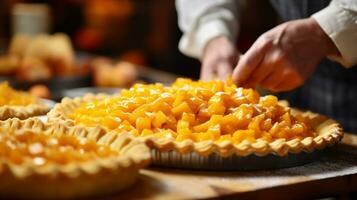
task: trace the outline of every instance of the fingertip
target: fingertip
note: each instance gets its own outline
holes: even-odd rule
[[[296,82],[291,82],[290,80],[286,80],[279,83],[279,84],[272,88],[274,91],[279,92],[284,92],[293,90],[301,86],[301,84],[296,84]]]
[[[284,92],[292,90],[296,88],[297,87],[293,87],[286,84],[286,82],[282,82],[280,83],[276,86],[270,89],[274,92]]]
[[[241,80],[240,79],[237,65],[236,67],[233,71],[232,75],[232,79],[235,84],[240,85]]]
[[[200,79],[205,81],[210,80],[210,74],[213,73],[209,66],[208,66],[204,64],[201,66],[200,77]]]
[[[230,63],[223,63],[219,66],[218,67],[218,77],[219,79],[224,81],[228,79],[227,78],[232,74],[232,67]]]
[[[233,72],[233,81],[238,85],[242,85],[248,79],[250,72],[249,66],[245,63],[247,63],[245,57],[242,57],[238,63],[236,67]]]
[[[200,79],[204,81],[208,81],[212,79],[212,77],[210,75],[206,74],[201,74]]]
[[[200,74],[200,79],[204,81],[208,80],[208,75],[209,77],[208,73],[206,73],[203,69]]]

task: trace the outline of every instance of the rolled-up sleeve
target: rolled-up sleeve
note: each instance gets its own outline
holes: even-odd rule
[[[312,16],[318,23],[324,31],[332,40],[338,49],[341,55],[340,57],[330,57],[339,62],[346,67],[350,67],[357,64],[357,0],[333,0],[329,6],[320,11],[316,13]]]
[[[236,40],[238,29],[238,6],[236,0],[176,0],[176,7],[178,15],[179,28],[183,31],[183,35],[179,43],[179,50],[186,55],[200,59],[204,48],[208,41],[219,36],[225,36],[233,42]]]

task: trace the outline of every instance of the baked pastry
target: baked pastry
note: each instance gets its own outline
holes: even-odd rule
[[[116,192],[126,188],[135,182],[139,169],[148,164],[150,157],[149,149],[142,143],[135,142],[125,135],[118,136],[117,134],[108,133],[100,129],[84,129],[76,127],[70,127],[60,124],[44,124],[38,119],[33,118],[22,121],[15,119],[0,122],[0,176],[2,181],[0,183],[0,198],[43,199],[54,199],[94,197],[105,194]]]
[[[6,57],[0,57],[0,66],[4,66],[0,70],[0,74],[11,75],[15,73],[16,77],[17,78],[22,81],[38,81],[51,79],[53,75],[65,76],[66,75],[71,75],[76,71],[74,51],[70,39],[66,34],[60,33],[56,33],[52,35],[44,34],[37,35],[36,37],[27,36],[29,35],[18,34],[13,37]]]
[[[52,34],[50,44],[48,48],[48,55],[49,53],[47,60],[57,75],[62,76],[74,74],[73,73],[75,65],[75,55],[74,50],[72,46],[71,40],[68,35],[67,35],[63,33],[57,33],[53,35]]]
[[[41,103],[39,99],[32,95],[26,92],[16,90],[10,87],[7,82],[2,82],[4,83],[0,83],[0,120],[5,120],[9,118],[15,118],[25,119],[29,117],[46,114],[49,110],[48,106]]]
[[[20,64],[20,60],[18,56],[14,55],[3,55],[1,56],[0,57],[0,75],[11,75],[15,73]]]
[[[13,55],[15,55],[21,58],[22,57],[24,56],[26,50],[31,42],[33,38],[30,36],[26,34],[15,34],[11,39],[11,41],[8,50],[8,54]]]
[[[343,134],[339,124],[332,120],[322,116],[308,112],[301,112],[286,106],[280,105],[277,98],[271,95],[261,97],[255,90],[236,87],[231,80],[224,82],[216,80],[208,82],[200,81],[192,81],[188,79],[179,79],[168,88],[161,84],[155,84],[149,85],[137,84],[128,90],[122,90],[120,94],[115,96],[97,95],[88,95],[83,98],[70,99],[66,98],[48,114],[49,120],[54,121],[64,121],[69,125],[81,125],[87,127],[99,126],[118,133],[128,132],[133,136],[145,142],[155,150],[161,152],[173,151],[183,154],[193,152],[201,156],[207,156],[215,152],[222,157],[228,157],[232,155],[245,156],[252,154],[263,156],[269,154],[285,156],[289,153],[299,153],[303,151],[310,152],[338,142],[342,138]]]
[[[50,99],[51,97],[51,92],[47,86],[45,85],[40,84],[36,84],[36,85],[31,86],[29,90],[28,90],[30,94],[31,94],[37,97],[46,99]]]
[[[136,67],[132,64],[127,62],[119,62],[114,65],[102,58],[93,61],[93,73],[94,71],[93,78],[94,84],[99,87],[128,87],[130,86],[137,80],[138,74]]]
[[[75,62],[74,57],[74,51],[69,37],[62,33],[57,33],[53,35],[47,35],[43,34],[38,36],[33,39],[26,49],[24,53],[24,58],[33,58],[38,59],[45,63],[51,70],[54,74],[62,76],[63,75],[67,75],[72,73],[74,62]]]
[[[53,74],[49,66],[44,63],[41,59],[33,57],[29,57],[22,59],[21,63],[19,67],[16,71],[15,77],[16,75],[17,80],[21,81],[32,82],[43,81],[51,79],[53,76]]]

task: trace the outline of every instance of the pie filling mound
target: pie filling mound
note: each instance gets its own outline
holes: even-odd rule
[[[55,136],[35,133],[31,130],[21,130],[17,131],[1,131],[0,138],[0,158],[8,160],[8,162],[16,165],[20,165],[26,162],[31,162],[36,166],[41,166],[52,163],[63,165],[73,162],[83,162],[93,160],[97,158],[106,158],[119,155],[118,153],[110,149],[109,147],[96,144],[95,141],[84,138],[78,138],[74,136],[65,135]]]
[[[208,141],[222,142],[228,140],[237,145],[245,140],[253,142],[259,139],[269,142],[282,138],[288,140],[299,138],[313,137],[317,135],[302,116],[292,114],[291,108],[279,104],[277,97],[272,95],[262,96],[255,90],[238,87],[229,79],[225,81],[213,80],[208,82],[179,78],[171,86],[167,87],[159,83],[146,85],[138,83],[129,89],[123,89],[118,95],[83,103],[68,116],[76,123],[91,127],[99,125],[109,130],[113,130],[119,133],[128,132],[134,136],[139,137],[153,136],[159,138],[171,138],[176,141],[191,140],[195,142]]]
[[[36,98],[32,95],[26,92],[20,91],[14,90],[16,89],[11,88],[7,82],[2,82],[4,83],[0,83],[0,106],[6,106],[4,105],[15,106],[26,106],[31,104],[36,103]]]

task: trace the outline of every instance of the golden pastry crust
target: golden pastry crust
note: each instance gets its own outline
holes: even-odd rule
[[[34,116],[46,114],[50,109],[44,102],[44,100],[39,99],[27,92],[15,90],[16,89],[11,88],[7,82],[2,82],[4,83],[0,83],[0,120],[5,120],[9,118],[14,118],[25,119]]]
[[[5,120],[11,118],[27,119],[27,118],[35,116],[42,115],[46,114],[49,110],[49,107],[45,105],[40,103],[35,103],[37,104],[32,104],[25,106],[14,106],[10,105],[0,106],[0,120]]]
[[[106,145],[119,154],[119,156],[103,157],[97,157],[84,162],[69,162],[66,164],[58,164],[54,162],[49,162],[44,165],[38,166],[27,160],[20,164],[14,164],[4,158],[0,160],[0,176],[2,181],[0,183],[0,197],[17,198],[52,199],[93,197],[99,195],[116,192],[126,188],[132,184],[136,179],[139,169],[147,165],[150,160],[150,153],[148,148],[142,143],[135,141],[124,135],[119,136],[113,133],[109,133],[99,128],[86,129],[79,127],[68,127],[63,124],[57,123],[50,123],[46,124],[35,118],[31,118],[23,121],[16,119],[11,119],[0,122],[0,131],[8,130],[18,131],[29,130],[34,133],[39,133],[56,136],[65,135],[70,135],[94,140],[97,144]]]
[[[179,142],[171,138],[157,138],[153,136],[137,137],[137,139],[146,143],[149,147],[157,149],[161,151],[171,151],[173,150],[182,153],[196,152],[200,155],[205,156],[209,155],[213,153],[217,153],[223,157],[227,157],[234,154],[238,156],[246,156],[252,154],[262,156],[270,153],[285,157],[288,153],[311,152],[317,149],[323,149],[325,146],[332,145],[339,142],[343,136],[343,132],[341,126],[335,121],[324,116],[310,112],[303,112],[292,109],[292,115],[300,115],[305,118],[308,123],[316,133],[316,136],[312,137],[298,138],[287,141],[284,139],[278,139],[270,143],[264,140],[260,139],[253,143],[245,140],[239,144],[234,144],[230,141],[226,141],[218,142],[212,141],[194,142],[190,140]],[[52,121],[63,121],[68,125],[75,125],[74,121],[68,116],[72,113],[83,103],[95,100],[100,100],[108,98],[109,96],[103,94],[95,95],[89,94],[81,98],[70,99],[68,98],[64,98],[61,103],[56,105],[48,114],[49,120]]]

